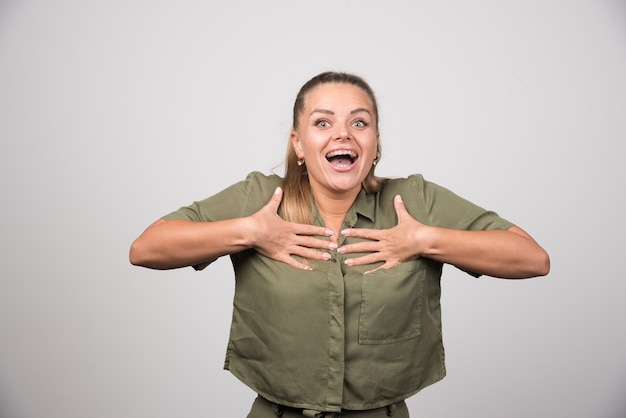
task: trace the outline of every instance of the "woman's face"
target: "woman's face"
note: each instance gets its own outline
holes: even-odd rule
[[[365,178],[370,170],[377,155],[378,135],[376,118],[369,96],[360,87],[341,83],[328,83],[317,86],[306,95],[304,109],[298,117],[298,128],[292,132],[291,137],[297,156],[305,161],[311,187],[313,192],[328,192],[335,194],[358,193]]]

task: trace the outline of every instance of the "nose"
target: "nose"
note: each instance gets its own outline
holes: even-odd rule
[[[342,128],[336,135],[336,139],[343,139],[341,140],[351,139],[352,137],[348,130],[344,128]]]

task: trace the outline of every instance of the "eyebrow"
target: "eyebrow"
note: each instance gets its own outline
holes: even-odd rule
[[[310,116],[314,114],[315,113],[321,113],[330,115],[334,115],[335,114],[333,111],[325,109],[314,109],[310,114]],[[371,115],[371,112],[366,108],[358,108],[351,111],[350,114],[355,114],[361,112],[365,112]]]

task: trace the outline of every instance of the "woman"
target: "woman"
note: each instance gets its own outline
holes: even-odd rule
[[[246,179],[209,198],[184,207],[149,226],[131,246],[130,259],[132,264],[159,269],[193,266],[200,270],[222,255],[231,255],[236,277],[233,319],[224,367],[259,394],[248,418],[310,416],[409,417],[403,400],[445,376],[441,335],[440,278],[444,262],[477,276],[483,274],[504,278],[524,278],[548,274],[549,256],[523,229],[416,175],[399,179],[378,179],[373,172],[380,157],[377,102],[371,89],[363,79],[346,73],[325,72],[303,85],[294,104],[293,125],[287,152],[285,179],[252,172]]]

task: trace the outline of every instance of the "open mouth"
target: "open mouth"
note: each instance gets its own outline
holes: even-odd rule
[[[325,156],[327,160],[332,165],[337,168],[348,167],[352,165],[358,159],[358,155],[354,151],[348,150],[337,150],[330,152]]]

